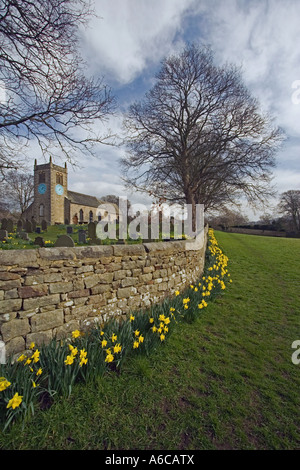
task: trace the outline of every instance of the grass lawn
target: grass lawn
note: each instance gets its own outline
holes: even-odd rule
[[[294,365],[291,360],[293,341],[300,339],[300,312],[299,299],[300,277],[300,240],[263,237],[215,232],[220,247],[229,258],[229,269],[233,282],[215,302],[208,302],[208,307],[200,311],[198,318],[194,324],[178,323],[168,341],[160,346],[150,357],[137,356],[125,362],[120,374],[110,372],[94,386],[75,385],[71,398],[55,402],[49,409],[37,412],[24,429],[17,423],[0,436],[0,449],[54,449],[58,450],[117,449],[183,450],[194,449],[300,449],[300,365]]]

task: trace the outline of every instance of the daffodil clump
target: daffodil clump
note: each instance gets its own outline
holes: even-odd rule
[[[151,306],[148,312],[134,312],[129,315],[126,321],[122,322],[113,319],[105,324],[85,332],[78,330],[73,331],[70,339],[58,341],[54,339],[48,344],[42,346],[40,351],[32,342],[29,348],[29,353],[21,355],[15,362],[0,366],[0,423],[4,423],[6,427],[19,414],[27,416],[29,411],[34,412],[34,408],[37,404],[39,395],[46,394],[52,399],[63,396],[67,398],[71,394],[73,385],[78,382],[88,382],[102,376],[106,371],[119,369],[126,358],[136,354],[149,354],[157,347],[165,343],[173,328],[180,321],[192,322],[205,310],[216,295],[220,295],[231,281],[228,269],[228,258],[219,247],[213,231],[209,229],[208,242],[204,272],[200,280],[192,283],[181,293],[178,289],[172,299],[167,298],[161,304]]]
[[[0,378],[0,423],[3,419],[6,428],[18,414],[26,416],[34,412],[34,407],[42,390],[40,386],[43,376],[43,371],[40,362],[40,351],[36,348],[34,342],[29,345],[29,354],[23,354],[12,364],[1,365],[1,374],[6,374]]]

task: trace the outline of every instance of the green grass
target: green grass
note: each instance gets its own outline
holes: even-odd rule
[[[29,240],[27,241],[20,238],[16,231],[16,227],[14,227],[14,232],[8,234],[8,239],[4,241],[0,241],[0,250],[25,249],[30,249],[39,248],[39,245],[35,245],[34,241],[36,237],[42,237],[45,243],[45,247],[52,247],[59,236],[67,234],[67,225],[61,224],[49,226],[46,231],[41,230],[40,234],[34,232],[28,233]],[[73,233],[68,235],[73,239],[76,246],[82,246],[88,244],[94,244],[94,242],[88,238],[88,224],[82,224],[80,225],[72,225],[73,229]],[[78,242],[78,230],[86,230],[87,243],[83,244]],[[133,244],[142,243],[142,238],[134,239],[128,237],[126,240],[126,244]],[[107,245],[116,244],[117,239],[103,239],[100,244]],[[164,234],[160,233],[160,239],[154,240],[156,241],[163,240]],[[174,238],[174,232],[170,230],[170,237]],[[116,223],[116,230],[118,234],[119,225]]]
[[[100,449],[170,449],[300,449],[299,409],[300,367],[291,363],[292,342],[300,338],[300,315],[299,298],[300,276],[300,240],[268,238],[215,232],[219,245],[229,257],[229,269],[233,282],[215,302],[209,302],[194,324],[178,323],[167,341],[148,357],[136,356],[125,362],[119,374],[109,372],[94,385],[76,385],[70,398],[55,402],[50,408],[37,412],[23,430],[21,423],[16,423],[4,434],[0,434],[0,449]]]

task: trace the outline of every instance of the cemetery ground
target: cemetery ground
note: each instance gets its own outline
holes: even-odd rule
[[[64,236],[70,237],[73,241],[75,246],[82,246],[88,244],[93,244],[94,240],[89,235],[89,229],[88,224],[72,225],[56,224],[58,225],[47,226],[47,229],[43,229],[40,225],[37,233],[35,229],[31,228],[31,231],[26,231],[26,227],[24,227],[18,232],[16,224],[10,231],[6,230],[2,239],[1,234],[2,230],[0,230],[0,250],[21,249],[28,249],[39,248],[41,245],[37,242],[37,238],[42,240],[42,246],[47,247],[53,247],[57,241],[59,237]],[[104,244],[109,244],[117,242],[115,240],[106,239],[101,241]],[[136,243],[142,240],[128,240],[127,243]],[[82,233],[83,238],[81,239],[80,230]]]
[[[92,385],[76,385],[69,399],[56,400],[50,408],[36,413],[24,427],[18,421],[4,433],[0,433],[0,449],[104,450],[147,449],[151,450],[226,449],[290,450],[300,448],[300,399],[300,365],[292,363],[292,343],[300,338],[300,316],[299,297],[300,275],[300,239],[284,239],[215,232],[220,248],[229,258],[229,269],[233,283],[214,301],[202,310],[194,323],[177,323],[169,339],[148,356],[137,355],[124,364],[119,374],[111,371]]]
[[[109,238],[101,240],[96,238],[96,223],[72,225],[57,224],[57,225],[33,226],[30,224],[26,226],[26,220],[20,229],[16,224],[10,223],[8,227],[6,218],[0,224],[0,250],[23,249],[33,249],[41,246],[49,248],[55,246],[59,238],[63,237],[64,239],[59,246],[82,246],[87,244],[91,245],[98,244],[113,244],[118,242],[118,240]],[[120,240],[119,242],[130,244],[141,243],[143,238],[132,239],[128,236],[125,241]],[[166,235],[171,238],[175,236],[171,227],[170,233]],[[159,239],[150,241],[158,241],[163,239],[163,235],[160,231]],[[118,235],[119,226],[120,225],[116,224],[116,232]],[[149,231],[150,234],[150,226]]]

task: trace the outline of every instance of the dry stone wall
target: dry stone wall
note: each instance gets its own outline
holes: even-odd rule
[[[104,323],[113,315],[124,319],[129,312],[145,308],[160,301],[166,296],[172,295],[177,290],[183,290],[186,285],[198,279],[203,271],[207,236],[207,228],[194,240],[129,245],[41,248],[33,250],[12,250],[0,252],[0,340],[5,348],[6,356],[25,351],[33,341],[38,345],[49,342],[53,337],[60,339],[70,336],[71,331],[87,327],[95,322]]]

